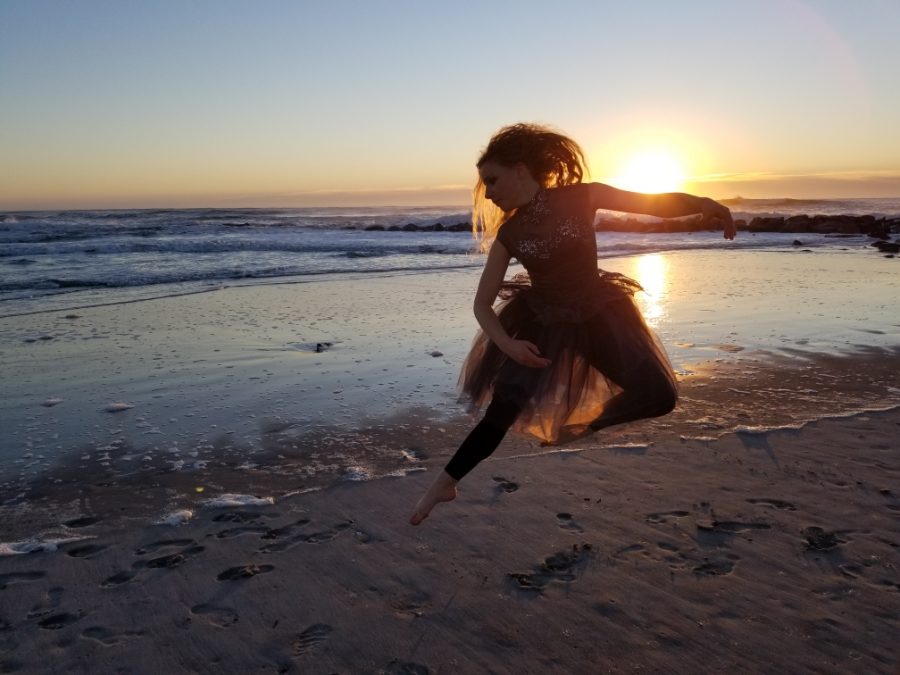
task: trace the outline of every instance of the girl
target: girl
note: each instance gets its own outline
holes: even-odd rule
[[[419,525],[437,503],[455,499],[459,480],[497,448],[510,426],[532,434],[547,444],[565,443],[614,424],[670,413],[677,400],[675,377],[661,344],[645,323],[631,297],[641,286],[623,275],[598,270],[594,218],[598,208],[668,218],[700,214],[705,222],[723,224],[725,238],[734,239],[735,229],[730,210],[715,201],[681,193],[651,195],[624,191],[599,183],[582,183],[586,165],[582,150],[573,140],[548,128],[532,124],[514,124],[495,133],[477,163],[479,177],[474,194],[473,229],[488,254],[474,301],[474,312],[481,329],[462,368],[459,384],[476,409],[490,400],[484,415],[416,506],[409,522]],[[528,272],[503,282],[513,256]],[[493,308],[499,293],[501,304]]]

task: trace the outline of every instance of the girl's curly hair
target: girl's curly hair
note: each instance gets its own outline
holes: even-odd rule
[[[516,123],[502,128],[493,136],[477,161],[476,166],[480,169],[486,162],[493,162],[508,168],[520,163],[527,168],[536,181],[544,187],[552,187],[580,183],[586,175],[586,163],[582,149],[574,140],[546,126],[529,123]],[[499,228],[514,212],[503,212],[485,198],[485,187],[480,177],[473,191],[473,211],[472,220],[473,234],[480,242],[482,250],[488,250]]]

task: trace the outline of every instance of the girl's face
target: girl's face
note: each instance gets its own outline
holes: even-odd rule
[[[528,203],[533,197],[539,186],[522,163],[509,167],[490,161],[486,161],[479,168],[479,175],[485,187],[485,197],[494,203],[497,207],[506,212],[513,210]]]

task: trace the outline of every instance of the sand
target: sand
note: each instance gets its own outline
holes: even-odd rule
[[[763,325],[765,289],[738,291],[747,275],[774,279],[784,258],[757,252],[738,257],[770,271],[733,264],[736,258],[676,255],[664,259],[669,283],[656,294],[657,326],[670,346],[683,388],[679,408],[666,418],[613,429],[571,447],[552,449],[515,436],[464,481],[457,501],[439,506],[418,529],[405,523],[412,506],[472,423],[452,396],[456,369],[471,337],[470,294],[478,275],[462,272],[225,289],[202,295],[7,319],[0,321],[4,381],[18,384],[4,399],[0,620],[0,672],[43,673],[708,673],[896,673],[900,664],[900,575],[896,569],[900,542],[900,359],[897,320],[879,309],[896,297],[896,281],[847,303],[859,282],[858,268],[889,271],[879,259],[791,258],[790,269],[802,269],[805,289],[772,293],[770,322]],[[707,279],[714,277],[728,300],[716,302]],[[835,269],[855,280],[842,284],[829,282]],[[134,407],[108,413],[115,402]]]
[[[896,568],[900,531],[900,474],[896,446],[900,414],[895,411],[819,422],[800,430],[633,447],[599,449],[488,461],[468,478],[457,502],[441,505],[419,529],[404,524],[408,510],[431,476],[342,484],[326,491],[286,498],[270,506],[203,509],[187,526],[108,526],[100,522],[69,528],[88,539],[60,546],[58,552],[4,557],[0,575],[4,672],[131,673],[195,672],[580,673],[596,672],[889,673],[896,672],[900,582]]]

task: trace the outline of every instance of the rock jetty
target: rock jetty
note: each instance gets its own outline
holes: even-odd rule
[[[880,239],[887,239],[893,232],[900,232],[900,218],[877,218],[872,215],[798,215],[787,217],[755,217],[748,222],[744,220],[735,220],[738,230],[752,232],[811,233],[830,234],[867,235]],[[598,221],[595,227],[597,231],[656,233],[688,232],[710,230],[703,224],[698,216],[689,218],[669,219],[647,222],[632,218],[605,218]]]

